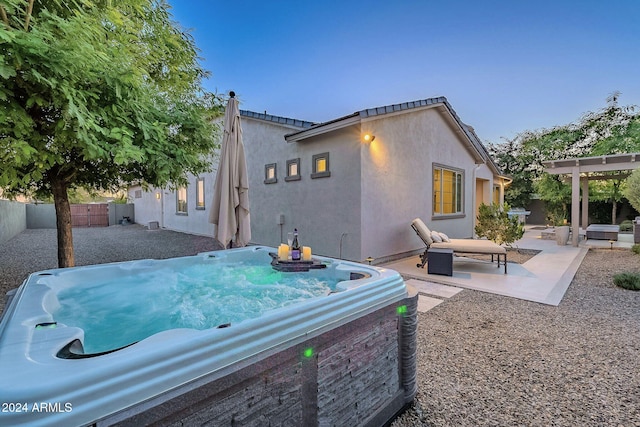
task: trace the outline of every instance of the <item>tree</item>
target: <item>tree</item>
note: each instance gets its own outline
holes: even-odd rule
[[[528,206],[531,200],[531,195],[534,191],[533,186],[533,181],[529,167],[532,161],[522,152],[519,138],[517,137],[500,144],[488,144],[488,150],[493,157],[503,173],[510,177],[512,181],[507,188],[505,195],[505,202],[512,206],[523,207]]]
[[[498,165],[515,180],[508,188],[504,198],[510,202],[527,200],[523,193],[533,190],[547,203],[548,211],[554,223],[566,218],[568,205],[571,201],[570,185],[555,177],[544,174],[543,161],[634,152],[640,151],[640,117],[635,106],[618,106],[619,92],[615,92],[607,98],[607,106],[599,111],[586,113],[577,122],[537,131],[526,131],[521,133],[513,140],[502,146],[490,147]],[[610,201],[612,208],[612,221],[615,221],[618,203],[622,200],[624,184],[619,179],[604,183],[590,182],[590,200]]]
[[[499,245],[504,244],[510,246],[516,241],[522,238],[524,234],[524,226],[521,224],[516,216],[509,217],[508,212],[510,207],[506,202],[502,208],[499,204],[493,203],[489,205],[482,203],[479,207],[478,221],[475,227],[475,233],[480,237],[485,237]]]
[[[163,0],[75,1],[49,0],[4,0],[0,9],[0,122],[0,186],[6,194],[53,195],[57,219],[59,267],[74,266],[70,208],[68,194],[71,189],[112,190],[126,183],[139,182],[156,186],[185,184],[188,173],[200,173],[211,168],[207,157],[216,147],[216,129],[212,119],[221,112],[222,106],[218,97],[203,90],[201,81],[208,73],[199,65],[194,40],[171,21],[167,3]]]
[[[626,186],[625,195],[631,204],[636,210],[640,212],[640,169],[635,169],[631,174],[626,180]]]
[[[563,182],[558,175],[553,175],[545,173],[535,182],[536,191],[540,198],[546,202],[547,218],[553,225],[563,225],[568,215],[568,206],[571,201],[571,186]]]

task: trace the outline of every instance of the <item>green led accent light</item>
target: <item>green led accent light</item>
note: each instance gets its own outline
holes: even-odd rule
[[[406,305],[402,305],[397,307],[397,314],[402,315],[407,313],[407,307]]]
[[[303,352],[304,357],[309,358],[310,358],[314,355],[314,351],[313,348],[309,347],[310,348],[306,348]]]

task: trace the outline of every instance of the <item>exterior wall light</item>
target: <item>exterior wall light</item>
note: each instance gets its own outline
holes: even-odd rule
[[[370,133],[365,133],[362,138],[364,143],[369,143],[375,140],[375,136]]]
[[[161,198],[161,194],[158,192],[156,192],[155,195],[156,199],[160,200],[159,199]]]

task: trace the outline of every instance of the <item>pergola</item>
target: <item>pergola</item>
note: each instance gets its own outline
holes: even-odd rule
[[[621,173],[613,176],[612,172],[634,170],[640,166],[636,159],[640,162],[640,153],[624,154],[579,158],[555,160],[542,162],[547,173],[558,175],[562,174],[571,175],[572,189],[571,227],[572,231],[572,244],[577,248],[579,240],[579,228],[581,224],[585,230],[588,225],[588,181],[593,179],[600,180],[624,177]],[[582,186],[582,217],[580,224],[580,186]],[[589,173],[599,173],[590,177]],[[601,175],[607,171],[611,174]]]

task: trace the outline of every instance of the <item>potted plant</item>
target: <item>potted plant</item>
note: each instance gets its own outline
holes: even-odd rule
[[[563,246],[567,244],[569,239],[570,229],[565,216],[566,214],[566,210],[563,205],[556,203],[549,203],[547,209],[547,220],[553,225],[557,244]]]
[[[556,241],[558,245],[564,246],[568,243],[570,232],[570,227],[567,223],[567,221],[563,219],[561,222],[556,223],[555,228]]]

